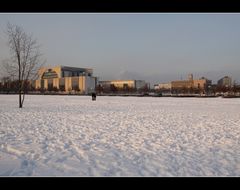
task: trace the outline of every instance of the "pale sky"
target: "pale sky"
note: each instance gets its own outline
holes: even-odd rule
[[[93,68],[94,75],[99,77],[100,80],[121,79],[143,79],[152,84],[187,78],[187,73],[193,73],[194,78],[206,77],[215,82],[223,76],[228,75],[238,82],[240,82],[240,14],[171,14],[155,13],[131,14],[107,14],[101,13],[97,14],[75,13],[67,14],[63,13],[53,14],[12,14],[0,14],[0,63],[7,58],[9,50],[6,44],[6,36],[3,31],[5,30],[8,22],[22,26],[27,33],[32,33],[41,45],[42,52],[47,60],[46,66],[64,65],[69,66]]]

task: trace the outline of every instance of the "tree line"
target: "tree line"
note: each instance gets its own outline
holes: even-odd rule
[[[116,85],[112,84],[110,85],[97,85],[95,90],[97,90],[95,91],[99,94],[105,93],[106,94],[110,93],[115,94],[129,93],[127,94],[136,93],[146,93],[150,91],[150,90],[147,84],[146,83],[143,87],[136,89],[138,88],[130,87],[127,85],[122,86],[124,87],[117,87]]]
[[[226,93],[235,94],[240,93],[240,85],[235,83],[234,82],[233,86],[228,86],[216,85],[212,85],[208,87],[203,89],[199,88],[192,88],[194,87],[186,88],[188,87],[166,89],[161,89],[155,90],[156,92],[161,93],[181,94],[200,94],[215,95],[219,93],[219,94]]]

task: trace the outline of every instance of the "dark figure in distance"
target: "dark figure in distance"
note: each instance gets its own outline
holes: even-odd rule
[[[92,100],[95,101],[96,99],[96,93],[93,92],[92,95]]]

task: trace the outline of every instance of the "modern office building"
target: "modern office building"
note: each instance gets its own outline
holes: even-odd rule
[[[62,66],[57,66],[55,67],[51,67],[49,68],[45,67],[40,69],[38,73],[38,78],[35,82],[35,88],[38,89],[43,89],[48,90],[57,89],[61,91],[69,92],[74,91],[78,91],[83,94],[91,93],[91,92],[95,91],[96,79],[96,77],[93,77],[93,70],[91,69],[85,68],[81,68]]]
[[[220,86],[231,87],[232,85],[232,81],[231,77],[227,76],[225,76],[219,80],[218,81],[217,83],[219,87]]]

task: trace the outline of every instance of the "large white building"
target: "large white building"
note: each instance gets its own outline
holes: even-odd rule
[[[83,94],[91,93],[91,92],[95,91],[96,79],[96,77],[93,77],[93,70],[91,69],[85,68],[81,68],[62,66],[57,66],[55,67],[45,67],[40,69],[38,73],[38,80],[35,81],[35,88],[38,89],[43,89],[48,90],[57,89],[61,91],[69,92],[74,91],[78,91]]]

